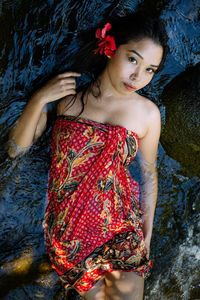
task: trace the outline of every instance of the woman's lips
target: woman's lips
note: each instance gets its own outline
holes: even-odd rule
[[[130,85],[126,83],[124,83],[125,88],[130,91],[135,91],[137,88],[134,86]]]

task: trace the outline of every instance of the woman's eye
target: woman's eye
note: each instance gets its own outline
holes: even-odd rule
[[[155,73],[155,70],[151,68],[148,68],[146,69],[148,73]]]
[[[137,61],[134,57],[130,57],[128,58],[130,62],[135,63],[133,64],[137,63]]]

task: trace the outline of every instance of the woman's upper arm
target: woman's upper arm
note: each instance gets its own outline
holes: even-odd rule
[[[153,105],[153,109],[152,109],[150,114],[148,114],[148,128],[145,135],[142,139],[139,140],[139,148],[140,152],[145,160],[150,163],[155,163],[155,162],[157,158],[158,145],[160,136],[161,128],[161,121],[160,112],[157,106]]]
[[[41,113],[40,118],[37,125],[34,136],[33,141],[34,142],[42,135],[46,128],[47,120],[48,108],[45,106]]]

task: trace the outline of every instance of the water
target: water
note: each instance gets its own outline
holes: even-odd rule
[[[0,192],[0,295],[1,299],[62,299],[62,289],[57,275],[51,270],[45,250],[42,225],[45,203],[49,161],[49,148],[50,128],[25,156],[20,157],[13,161],[8,158],[5,147],[9,131],[20,114],[31,93],[52,74],[70,67],[72,54],[77,50],[80,44],[76,37],[78,31],[94,25],[110,14],[119,16],[132,12],[141,1],[57,1],[51,0],[43,2],[39,1],[15,1],[3,0],[0,9],[0,23],[1,27],[0,52],[0,87],[1,91],[0,118],[1,141],[0,170],[1,179]],[[188,300],[200,299],[200,254],[199,250],[200,232],[199,226],[200,222],[199,212],[200,206],[200,179],[184,173],[180,164],[169,157],[160,144],[158,159],[159,183],[159,192],[152,243],[151,254],[155,264],[152,275],[146,283],[145,300],[175,299]],[[177,1],[150,1],[145,4],[153,11],[160,14],[167,24],[167,29],[169,37],[170,54],[167,59],[165,68],[143,92],[158,104],[161,110],[163,121],[165,108],[162,104],[161,94],[164,87],[170,80],[183,71],[190,65],[194,65],[200,60],[199,41],[200,24],[199,19],[200,1],[175,0]],[[70,299],[76,299],[71,294]]]

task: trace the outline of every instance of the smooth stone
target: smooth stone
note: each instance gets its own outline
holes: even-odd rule
[[[189,174],[193,176],[200,176],[200,62],[196,66],[188,68],[188,69],[173,79],[164,89],[162,96],[163,103],[166,109],[165,122],[164,128],[161,135],[161,143],[167,154],[180,163]]]

